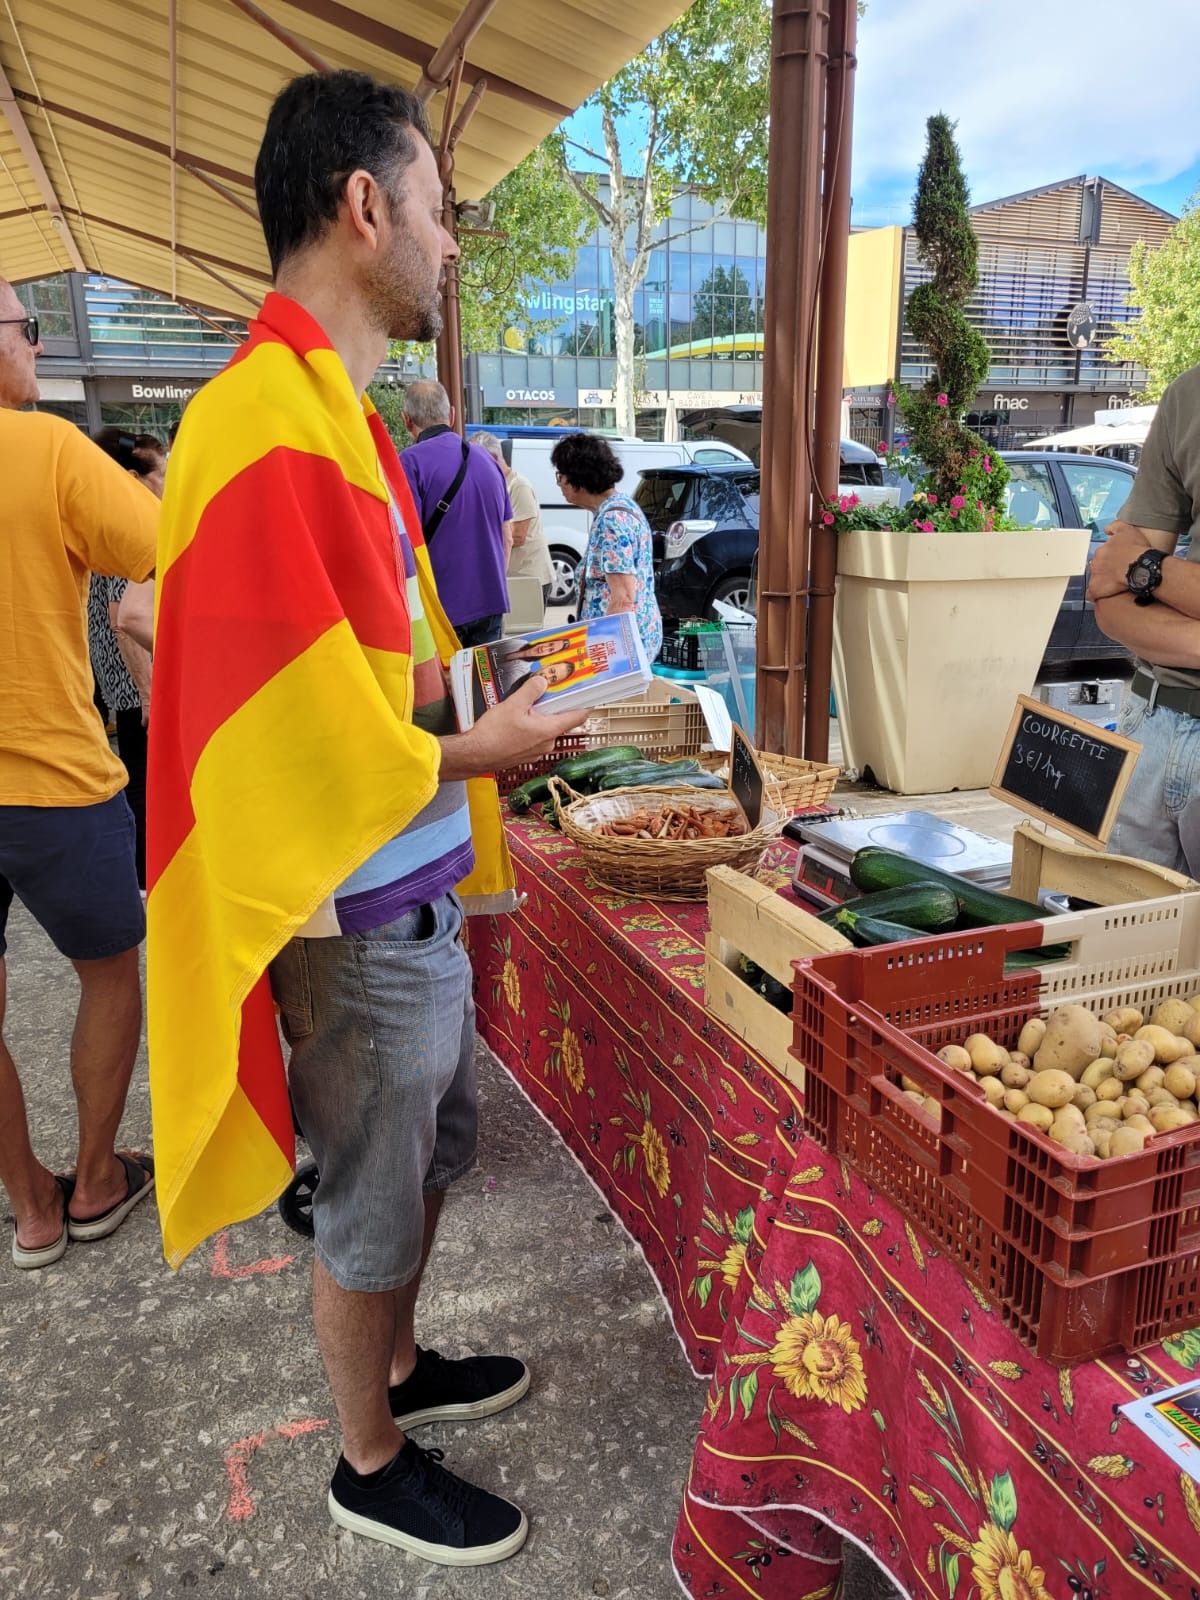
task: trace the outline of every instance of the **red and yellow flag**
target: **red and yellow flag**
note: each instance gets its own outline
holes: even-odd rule
[[[154,692],[148,783],[148,1029],[158,1195],[166,1258],[175,1267],[211,1232],[264,1210],[291,1180],[294,1155],[292,1120],[267,967],[289,938],[370,854],[402,830],[431,798],[438,780],[439,745],[412,725],[413,665],[409,615],[388,507],[388,488],[413,544],[425,613],[444,661],[457,643],[438,601],[415,507],[391,440],[315,321],[295,302],[271,293],[233,362],[192,399],[171,460],[160,526]],[[513,882],[493,784],[479,779],[468,786],[478,866],[463,895],[502,898]]]

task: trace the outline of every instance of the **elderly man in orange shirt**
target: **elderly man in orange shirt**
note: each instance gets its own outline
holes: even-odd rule
[[[13,1264],[22,1269],[43,1267],[63,1257],[69,1240],[106,1237],[153,1188],[153,1161],[114,1150],[142,1027],[138,951],[146,926],[135,866],[133,817],[123,794],[127,774],[109,747],[93,701],[84,604],[91,571],[144,582],[155,566],[158,501],[68,421],[23,410],[37,400],[38,327],[6,280],[0,279],[0,480],[4,485],[5,558],[0,576],[0,1030],[6,1005],[6,924],[13,897],[18,898],[76,970],[81,993],[69,1059],[80,1124],[75,1174],[58,1178],[33,1154],[21,1086],[12,1057],[0,1034],[0,1177],[14,1212]]]

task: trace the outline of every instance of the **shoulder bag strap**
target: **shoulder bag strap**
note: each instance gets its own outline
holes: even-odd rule
[[[462,442],[462,455],[461,462],[455,477],[442,497],[438,501],[423,528],[426,545],[431,544],[433,538],[463,483],[468,469],[469,461],[469,444],[465,438]]]

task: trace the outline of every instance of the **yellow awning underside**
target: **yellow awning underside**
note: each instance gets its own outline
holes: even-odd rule
[[[455,0],[358,0],[261,0],[247,11],[231,0],[27,0],[0,0],[0,274],[16,282],[74,268],[95,271],[242,318],[258,305],[268,281],[267,258],[253,209],[253,167],[269,103],[288,78],[311,69],[295,47],[263,24],[269,22],[332,68],[351,67],[413,88],[463,9]],[[459,110],[476,78],[489,84],[456,150],[458,199],[481,198],[564,118],[687,8],[680,0],[498,0],[468,45]],[[440,132],[446,95],[438,91],[429,102],[435,132]]]

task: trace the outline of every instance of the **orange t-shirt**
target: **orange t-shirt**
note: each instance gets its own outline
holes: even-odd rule
[[[154,570],[159,505],[155,496],[67,421],[48,414],[0,411],[0,806],[86,806],[110,799],[127,783],[126,771],[111,751],[93,701],[93,681],[87,645],[86,600],[90,572],[144,582]]]

